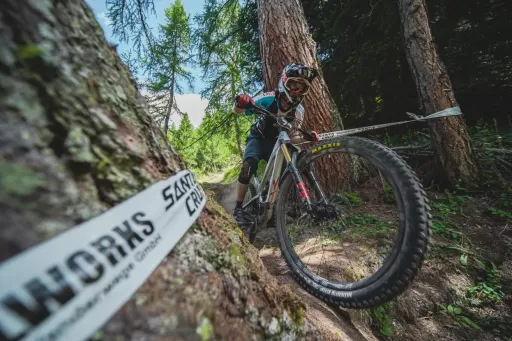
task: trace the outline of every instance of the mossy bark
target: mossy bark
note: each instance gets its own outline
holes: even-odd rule
[[[0,128],[0,262],[99,214],[139,192],[155,181],[165,178],[184,168],[183,162],[168,143],[162,131],[153,123],[126,67],[104,39],[104,34],[87,5],[81,0],[56,1],[5,0],[0,9],[0,109],[2,116]],[[197,223],[139,290],[94,338],[99,339],[203,340],[212,339],[246,340],[315,338],[304,323],[291,319],[305,307],[288,289],[277,286],[264,270],[255,250],[248,245],[231,219],[210,201]]]

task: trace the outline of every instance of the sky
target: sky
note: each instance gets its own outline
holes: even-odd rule
[[[195,77],[194,86],[194,93],[186,84],[182,84],[184,91],[183,95],[176,95],[176,101],[178,106],[182,112],[188,112],[192,124],[197,127],[201,123],[208,100],[199,95],[200,91],[204,88],[204,83],[202,80],[202,73],[200,69],[191,67],[190,70]],[[104,31],[107,42],[118,44],[117,50],[120,54],[130,50],[131,44],[121,43],[112,35],[112,31],[109,20],[106,14],[106,0],[86,0],[86,2],[91,8]],[[156,15],[151,15],[148,19],[148,24],[152,29],[155,34],[157,34],[158,25],[164,23],[164,9],[170,6],[173,0],[154,0]],[[185,10],[191,19],[202,11],[204,0],[181,0]],[[182,118],[177,115],[173,114],[170,119],[178,125]],[[139,75],[141,79],[145,76]]]

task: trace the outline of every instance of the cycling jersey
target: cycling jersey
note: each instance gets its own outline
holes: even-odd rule
[[[278,108],[277,101],[277,97],[274,91],[270,92],[267,92],[254,98],[255,104],[256,106],[260,106],[280,117],[283,117],[292,124],[292,128],[289,134],[292,135],[302,124],[304,117],[304,109],[302,105],[299,105],[286,114],[282,113]],[[258,120],[251,126],[251,133],[248,137],[269,138],[273,139],[276,138],[279,132],[278,128],[275,124],[275,119],[272,117],[264,116],[260,116]],[[244,114],[248,116],[254,114],[253,109],[246,109]]]

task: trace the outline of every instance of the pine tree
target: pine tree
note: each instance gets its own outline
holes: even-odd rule
[[[195,167],[194,157],[195,155],[195,150],[198,146],[196,142],[196,135],[194,127],[190,121],[188,113],[184,113],[182,119],[178,128],[174,130],[173,135],[170,136],[170,140],[173,145],[190,167]]]
[[[244,45],[241,36],[240,24],[242,7],[237,0],[227,0],[220,2],[213,0],[207,0],[202,14],[197,17],[198,29],[196,34],[199,52],[199,63],[204,72],[204,79],[207,85],[202,94],[210,99],[208,110],[215,113],[213,121],[220,122],[215,119],[224,120],[228,119],[228,124],[224,125],[224,129],[229,130],[234,129],[234,136],[239,155],[243,157],[242,133],[247,123],[242,123],[238,116],[234,116],[230,119],[225,115],[231,115],[231,108],[236,95],[243,92],[247,93],[253,90],[252,84],[247,77],[249,65],[244,61],[242,51]],[[220,116],[219,113],[226,113]]]
[[[143,56],[151,45],[154,38],[148,23],[148,15],[155,15],[154,0],[106,0],[107,15],[112,23],[113,34],[122,42],[132,42],[139,57]]]
[[[149,101],[150,111],[155,117],[158,123],[162,124],[165,132],[168,130],[170,117],[173,110],[179,112],[175,99],[175,95],[184,91],[179,81],[186,81],[191,89],[193,77],[186,67],[191,61],[191,32],[189,19],[180,0],[176,0],[176,2],[169,8],[165,10],[165,24],[159,27],[159,37],[150,48],[148,57],[145,61],[145,69],[149,77],[147,86],[150,94],[148,97]]]

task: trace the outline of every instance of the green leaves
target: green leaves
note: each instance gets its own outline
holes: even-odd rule
[[[512,212],[506,211],[499,209],[490,207],[489,210],[490,211],[492,215],[497,216],[501,218],[505,218],[509,219],[512,218]],[[508,201],[507,204],[506,206],[508,206]]]
[[[393,329],[391,325],[385,325],[380,329],[380,333],[384,336],[392,336],[393,334]]]
[[[382,305],[371,309],[370,310],[370,314],[372,318],[379,326],[379,330],[381,335],[386,336],[393,336],[393,322],[391,318],[388,314],[392,307],[392,303],[386,303]]]
[[[206,0],[203,13],[195,17],[197,28],[194,33],[194,44],[198,50],[197,60],[203,71],[203,81],[207,84],[201,94],[210,100],[206,111],[212,115],[209,126],[216,126],[214,134],[225,135],[224,141],[230,146],[234,146],[233,153],[239,154],[249,126],[249,121],[241,116],[236,122],[235,118],[230,116],[235,96],[240,93],[250,93],[255,89],[249,75],[255,71],[253,66],[246,63],[244,51],[246,44],[242,36],[243,28],[241,3],[237,0]],[[252,57],[259,58],[259,53]]]
[[[462,253],[460,257],[460,261],[461,265],[465,266],[467,265],[468,255],[466,253]]]
[[[479,305],[485,302],[491,302],[500,303],[504,296],[500,283],[501,279],[501,274],[493,263],[491,267],[487,267],[481,261],[479,264],[480,268],[486,272],[485,281],[482,281],[471,287],[467,291],[466,296],[470,301],[471,305]]]
[[[449,306],[449,311],[451,307],[451,312],[458,315],[461,314],[462,310],[461,308],[457,307],[453,308],[452,306]]]
[[[455,192],[445,191],[446,198],[437,198],[431,202],[432,212],[433,216],[432,227],[433,232],[447,235],[452,237],[452,239],[458,239],[460,234],[459,230],[460,227],[452,218],[459,214],[467,218],[463,212],[464,203],[471,198],[469,195],[461,194],[456,194]]]
[[[221,1],[207,0],[202,14],[195,17],[198,27],[195,33],[195,44],[198,48],[198,61],[204,72],[204,79],[207,85],[202,94],[210,99],[210,108],[231,106],[235,95],[242,92],[252,93],[252,83],[248,75],[256,71],[253,65],[248,65],[245,59],[246,42],[242,34],[244,25],[242,22],[242,8],[238,0],[225,0]],[[253,58],[259,58],[259,52]]]
[[[442,305],[439,305],[440,309],[444,312],[448,314],[451,318],[453,318],[456,323],[462,326],[478,329],[480,329],[480,326],[473,322],[469,317],[462,315],[462,309],[459,307],[451,305],[446,306]]]
[[[231,165],[235,165],[233,169],[232,179],[236,179],[238,175],[240,166],[238,162],[236,141],[233,137],[234,133],[232,125],[226,129],[227,120],[232,116],[224,112],[220,111],[212,114],[207,112],[198,128],[194,128],[190,121],[188,114],[184,114],[181,122],[178,128],[173,124],[169,130],[168,137],[171,143],[178,152],[183,158],[189,167],[197,173],[203,175],[217,172]]]
[[[362,204],[364,202],[363,201],[357,192],[343,192],[338,194],[340,198],[342,198],[348,200],[350,204],[354,206],[358,206]]]
[[[106,0],[107,16],[111,22],[113,33],[121,42],[132,42],[139,58],[145,55],[148,49],[151,45],[154,38],[148,23],[148,15],[155,15],[154,0]]]

